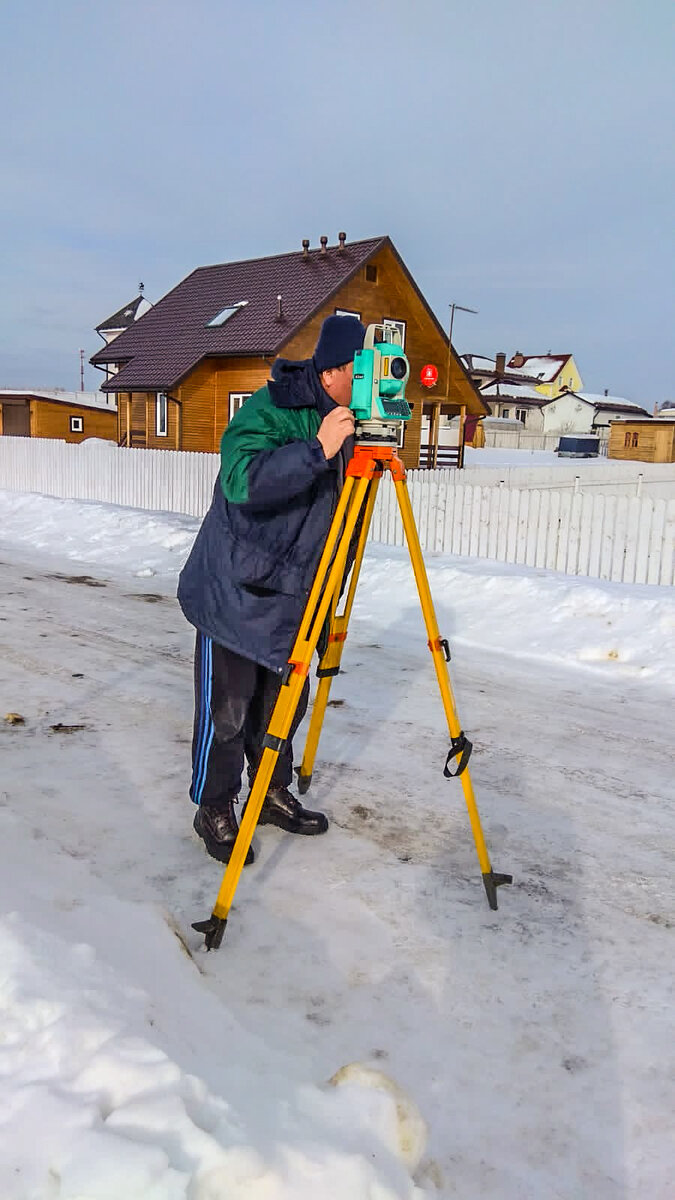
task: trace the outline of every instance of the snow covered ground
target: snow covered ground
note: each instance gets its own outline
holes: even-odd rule
[[[209,914],[222,874],[190,830],[191,636],[174,599],[176,576],[198,525],[188,518],[0,492],[0,1195],[3,1200],[305,1200],[376,1200],[433,1195],[487,1200],[663,1200],[671,1194],[672,1031],[669,1024],[672,948],[672,698],[675,687],[675,607],[671,590],[603,583],[436,555],[426,560],[442,632],[453,644],[452,676],[461,720],[475,744],[472,776],[494,868],[515,873],[495,915],[487,908],[459,784],[442,779],[447,737],[406,552],[379,546],[369,552],[308,798],[333,818],[326,838],[298,840],[266,827],[256,835],[257,863],[244,872],[222,950],[207,955],[189,924]],[[361,1074],[328,1084],[349,1063],[364,1064]],[[392,1094],[373,1072],[382,1072],[403,1090]],[[426,1148],[417,1108],[429,1128]],[[1,720],[19,712],[23,725]]]

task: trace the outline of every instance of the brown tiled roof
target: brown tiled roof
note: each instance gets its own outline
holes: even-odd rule
[[[382,247],[391,244],[387,236],[345,244],[344,249],[312,250],[306,258],[301,252],[198,268],[156,304],[146,315],[91,358],[92,364],[123,363],[120,372],[101,386],[103,391],[144,390],[168,390],[176,386],[202,358],[209,356],[275,356],[289,339]],[[249,302],[220,326],[209,328],[208,323],[225,307],[243,301]],[[282,321],[278,319],[277,295],[282,295]]]

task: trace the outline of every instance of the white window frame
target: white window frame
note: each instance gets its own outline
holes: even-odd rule
[[[252,394],[251,392],[229,392],[228,419],[228,423],[232,420],[236,412],[241,408],[244,403]]]
[[[406,333],[406,321],[388,317],[383,317],[382,324],[385,325],[395,326],[401,334],[401,348],[403,352],[405,351]]]
[[[510,418],[510,407],[508,408],[502,408],[502,418]]]
[[[168,395],[165,391],[156,393],[155,410],[155,432],[156,436],[161,437],[168,436]]]
[[[83,416],[70,415],[70,433],[84,433],[83,424]]]
[[[404,448],[406,427],[408,423],[407,421],[401,421],[399,430],[397,436],[397,446],[400,450]]]
[[[523,425],[526,422],[527,410],[523,409],[516,408],[515,413],[517,420],[522,421]]]
[[[361,320],[361,313],[357,311],[353,310],[348,310],[340,308],[335,308],[335,315],[340,316],[349,316]]]

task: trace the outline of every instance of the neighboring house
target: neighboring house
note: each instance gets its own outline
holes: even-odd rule
[[[117,441],[117,414],[114,396],[106,396],[98,392],[72,392],[58,389],[50,390],[32,390],[0,389],[0,435],[62,439],[69,442],[80,442],[87,438],[100,438]]]
[[[517,351],[508,362],[507,367],[508,372],[517,371],[533,379],[536,390],[545,397],[553,399],[565,391],[579,391],[583,385],[579,371],[571,354],[555,355],[524,355]]]
[[[653,420],[649,413],[638,404],[620,397],[612,397],[606,394],[596,394],[577,392],[566,392],[544,403],[541,409],[544,433],[594,433],[598,431],[609,432],[610,421],[634,414],[637,417],[645,417]]]
[[[117,337],[128,329],[142,316],[151,309],[152,305],[141,293],[121,309],[96,327],[96,331],[102,338],[107,346]],[[115,364],[111,363],[104,367],[107,381],[116,373],[117,368]]]
[[[668,463],[675,462],[675,420],[666,418],[658,419],[637,417],[611,422],[608,449],[608,457],[618,459]]]
[[[487,411],[462,363],[453,351],[449,404],[445,402],[448,361],[448,339],[388,236],[351,243],[341,233],[338,246],[329,247],[323,237],[320,249],[310,250],[306,240],[301,252],[198,268],[90,360],[116,372],[101,388],[118,396],[118,441],[123,445],[215,452],[226,424],[249,395],[266,383],[277,355],[297,360],[311,356],[324,317],[336,312],[354,313],[366,324],[388,320],[399,327],[412,368],[407,393],[414,412],[404,431],[403,457],[408,467],[419,464],[421,412],[445,408],[483,414]],[[420,371],[428,362],[437,365],[440,376],[432,397],[420,382]]]
[[[497,382],[485,385],[480,390],[480,394],[488,403],[492,416],[519,421],[528,432],[542,433],[544,428],[542,409],[547,402],[546,398],[539,393],[532,383],[524,383],[512,382],[508,377]]]

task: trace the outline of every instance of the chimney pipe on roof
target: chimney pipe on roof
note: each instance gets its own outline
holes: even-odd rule
[[[339,245],[339,251],[343,251],[345,247],[346,237],[346,233],[341,231],[338,235]]]
[[[309,258],[309,249],[310,243],[309,239],[306,238],[302,240],[302,248],[303,246],[302,252],[303,258]]]
[[[327,252],[327,246],[328,240],[327,236],[323,235],[320,238],[321,250],[321,254],[325,255]]]
[[[606,398],[609,394],[608,390],[606,387],[604,390],[604,395]]]
[[[277,320],[279,321],[283,320],[282,295],[278,293],[277,298]]]
[[[505,372],[506,355],[502,352],[496,353],[495,366],[495,373],[497,377],[502,376]]]

